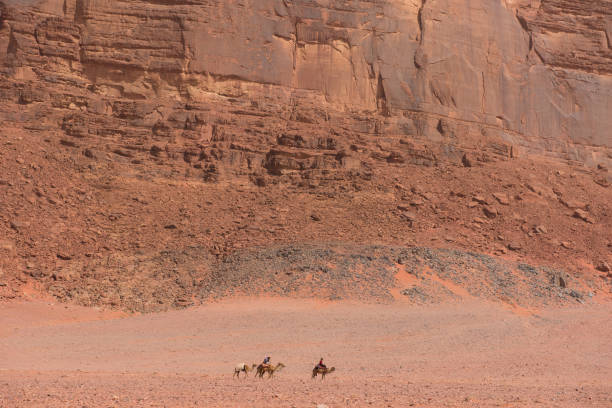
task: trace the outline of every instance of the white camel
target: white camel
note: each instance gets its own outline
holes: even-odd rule
[[[248,365],[245,363],[239,363],[241,364],[237,364],[234,370],[233,378],[234,377],[240,377],[240,373],[243,372],[245,373],[245,377],[247,377],[249,372],[253,370],[258,365],[256,364]]]

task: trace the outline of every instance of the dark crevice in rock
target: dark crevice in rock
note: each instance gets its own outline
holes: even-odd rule
[[[389,116],[388,103],[383,80],[383,79],[379,72],[377,83],[377,93],[376,91],[377,106],[382,115]]]

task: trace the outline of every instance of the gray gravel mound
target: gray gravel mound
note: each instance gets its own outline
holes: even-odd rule
[[[334,243],[298,244],[240,250],[221,260],[199,247],[187,247],[182,251],[171,251],[127,257],[116,255],[84,264],[75,262],[61,274],[48,280],[47,291],[59,299],[89,306],[106,306],[130,311],[151,312],[187,307],[232,296],[265,296],[349,300],[370,303],[388,303],[400,300],[418,304],[438,303],[451,300],[475,298],[499,301],[522,306],[585,302],[594,288],[584,287],[584,279],[573,278],[563,271],[545,267],[511,262],[485,255],[457,250]]]
[[[441,302],[448,299],[469,297],[503,301],[526,305],[571,302],[570,291],[558,284],[560,276],[565,281],[572,281],[564,271],[507,261],[486,255],[463,251],[417,247],[408,248],[374,245],[322,244],[283,245],[273,248],[255,248],[235,253],[217,264],[208,280],[202,285],[199,295],[206,300],[235,295],[258,295],[312,297],[333,300],[348,299],[369,302],[390,302],[396,300],[394,289],[410,300],[419,303]]]

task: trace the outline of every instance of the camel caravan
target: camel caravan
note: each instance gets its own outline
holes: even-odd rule
[[[240,374],[243,373],[245,378],[247,377],[249,372],[255,370],[254,378],[264,378],[264,374],[268,374],[267,378],[271,378],[277,372],[286,367],[281,361],[275,365],[270,363],[270,357],[266,357],[262,363],[258,365],[259,364],[254,363],[250,365],[245,363],[237,364],[234,370],[233,377],[240,378]],[[319,362],[313,369],[311,378],[314,379],[320,374],[322,381],[326,375],[335,371],[335,367],[328,368],[323,362],[323,358],[321,358]]]

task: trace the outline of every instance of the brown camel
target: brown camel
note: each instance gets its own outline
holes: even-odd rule
[[[313,379],[319,374],[321,375],[321,379],[323,380],[327,374],[331,373],[335,371],[335,367],[328,368],[318,367],[320,366],[315,366],[312,372],[312,379]]]
[[[250,366],[245,363],[241,363],[235,366],[233,377],[237,377],[239,378],[241,372],[245,372],[245,377],[247,377],[249,372],[255,369],[258,366],[255,363]]]
[[[256,372],[255,376],[259,376],[259,378],[263,378],[264,373],[268,373],[268,378],[271,378],[276,371],[281,371],[279,370],[286,366],[283,363],[279,362],[276,366],[260,364],[257,368],[257,372]]]

